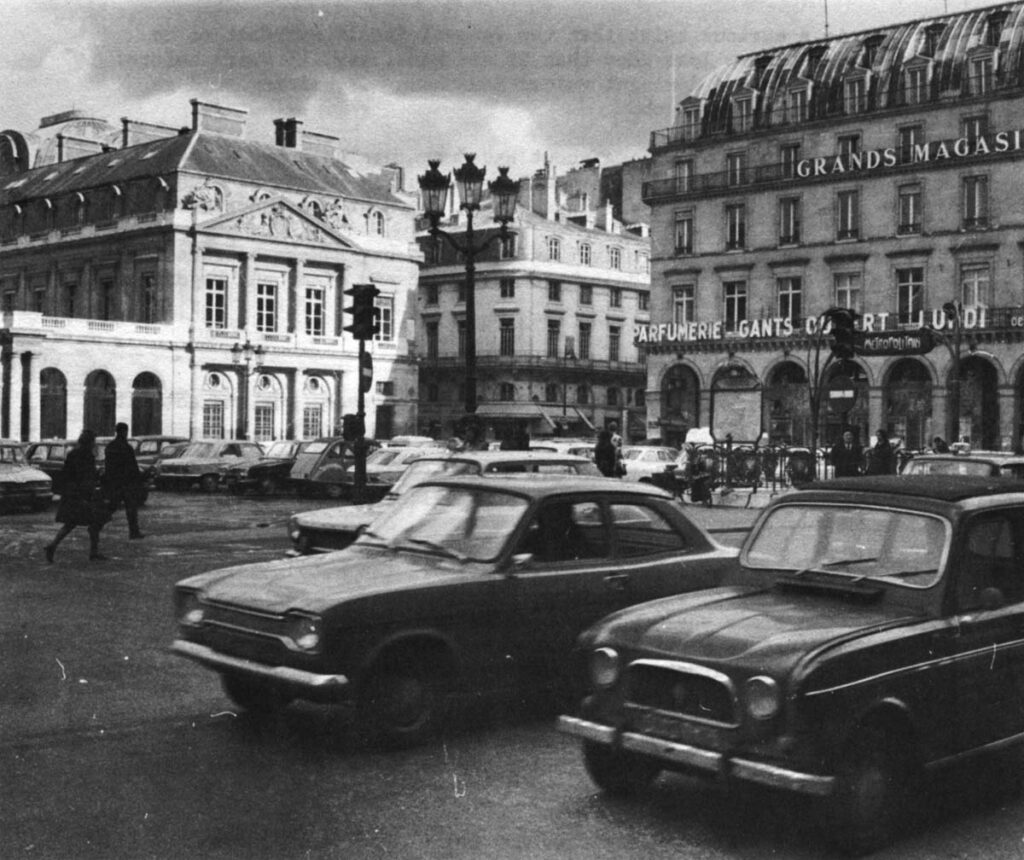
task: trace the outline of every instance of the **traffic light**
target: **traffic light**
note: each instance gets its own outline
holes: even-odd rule
[[[342,436],[345,441],[353,441],[364,435],[365,431],[365,425],[361,416],[356,414],[347,413],[342,416]]]
[[[364,352],[361,357],[360,376],[360,391],[365,394],[371,390],[373,378],[373,356],[368,352]]]
[[[355,284],[344,293],[353,297],[353,304],[343,310],[352,316],[352,322],[343,328],[350,332],[358,340],[372,340],[380,331],[378,314],[375,304],[375,298],[380,294],[380,290],[372,283],[365,284]]]
[[[857,335],[854,325],[859,314],[848,308],[832,308],[824,314],[832,323],[831,338],[831,350],[834,357],[838,359],[851,359],[855,355]]]

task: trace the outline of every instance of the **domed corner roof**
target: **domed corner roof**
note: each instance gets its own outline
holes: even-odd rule
[[[57,139],[58,135],[82,141],[91,141],[98,145],[119,146],[121,133],[119,128],[105,119],[91,116],[86,112],[76,109],[45,117],[41,121],[39,127],[28,136],[34,143],[31,163],[29,167],[35,168],[56,163],[58,159],[58,150]]]
[[[24,172],[30,168],[35,148],[35,142],[31,135],[27,135],[14,129],[0,130],[0,177],[12,176]]]

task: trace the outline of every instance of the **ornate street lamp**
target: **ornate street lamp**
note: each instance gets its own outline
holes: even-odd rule
[[[465,154],[465,163],[453,171],[460,198],[460,208],[466,212],[465,242],[461,242],[439,227],[439,223],[446,213],[447,196],[451,186],[451,176],[440,173],[440,160],[428,160],[429,170],[418,178],[425,214],[430,223],[430,233],[436,239],[443,237],[459,253],[465,256],[466,317],[465,360],[465,413],[473,416],[477,407],[475,296],[475,258],[496,241],[507,239],[509,223],[513,220],[519,192],[519,183],[508,177],[508,167],[499,167],[499,178],[488,184],[492,201],[494,221],[500,225],[500,231],[486,238],[478,247],[475,243],[473,213],[480,209],[486,170],[474,164],[475,154]]]
[[[248,415],[250,398],[249,387],[249,379],[252,375],[260,373],[263,369],[265,349],[262,344],[254,345],[247,339],[243,345],[236,342],[231,348],[232,363],[236,366],[239,376],[238,399],[238,413],[236,423],[236,434],[238,438],[248,439]]]

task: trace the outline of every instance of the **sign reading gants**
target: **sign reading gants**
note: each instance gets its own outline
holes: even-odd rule
[[[805,318],[800,325],[788,318],[777,317],[739,320],[727,326],[726,321],[720,320],[706,322],[664,323],[636,326],[634,330],[634,343],[639,344],[666,344],[734,339],[755,340],[807,336],[815,336],[818,331],[818,317],[813,316]],[[908,318],[887,312],[861,315],[857,332],[867,334],[889,332],[890,324],[899,321],[900,331],[916,336],[916,329],[930,328],[941,331],[951,325],[942,308],[929,311],[922,310]],[[987,328],[987,309],[983,307],[965,307],[962,316],[962,329]],[[830,331],[827,322],[824,331]]]
[[[890,168],[908,164],[925,164],[1018,152],[1024,149],[1024,130],[1019,129],[982,135],[910,145],[902,149],[897,147],[802,159],[795,164],[795,176],[803,179]]]

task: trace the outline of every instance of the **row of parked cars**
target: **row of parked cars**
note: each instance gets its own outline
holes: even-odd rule
[[[819,804],[827,837],[858,854],[885,844],[913,817],[926,773],[1024,744],[1024,481],[1000,475],[936,474],[853,478],[814,483],[778,496],[761,513],[739,549],[724,546],[695,523],[672,495],[653,487],[594,476],[589,458],[554,452],[439,452],[416,459],[381,502],[299,515],[289,521],[292,557],[191,576],[176,585],[177,653],[219,673],[228,697],[256,715],[274,711],[296,700],[351,704],[361,727],[387,745],[413,745],[444,729],[450,700],[489,694],[543,694],[578,704],[564,709],[557,728],[581,742],[583,764],[598,787],[615,796],[640,793],[665,769],[799,793]]]

